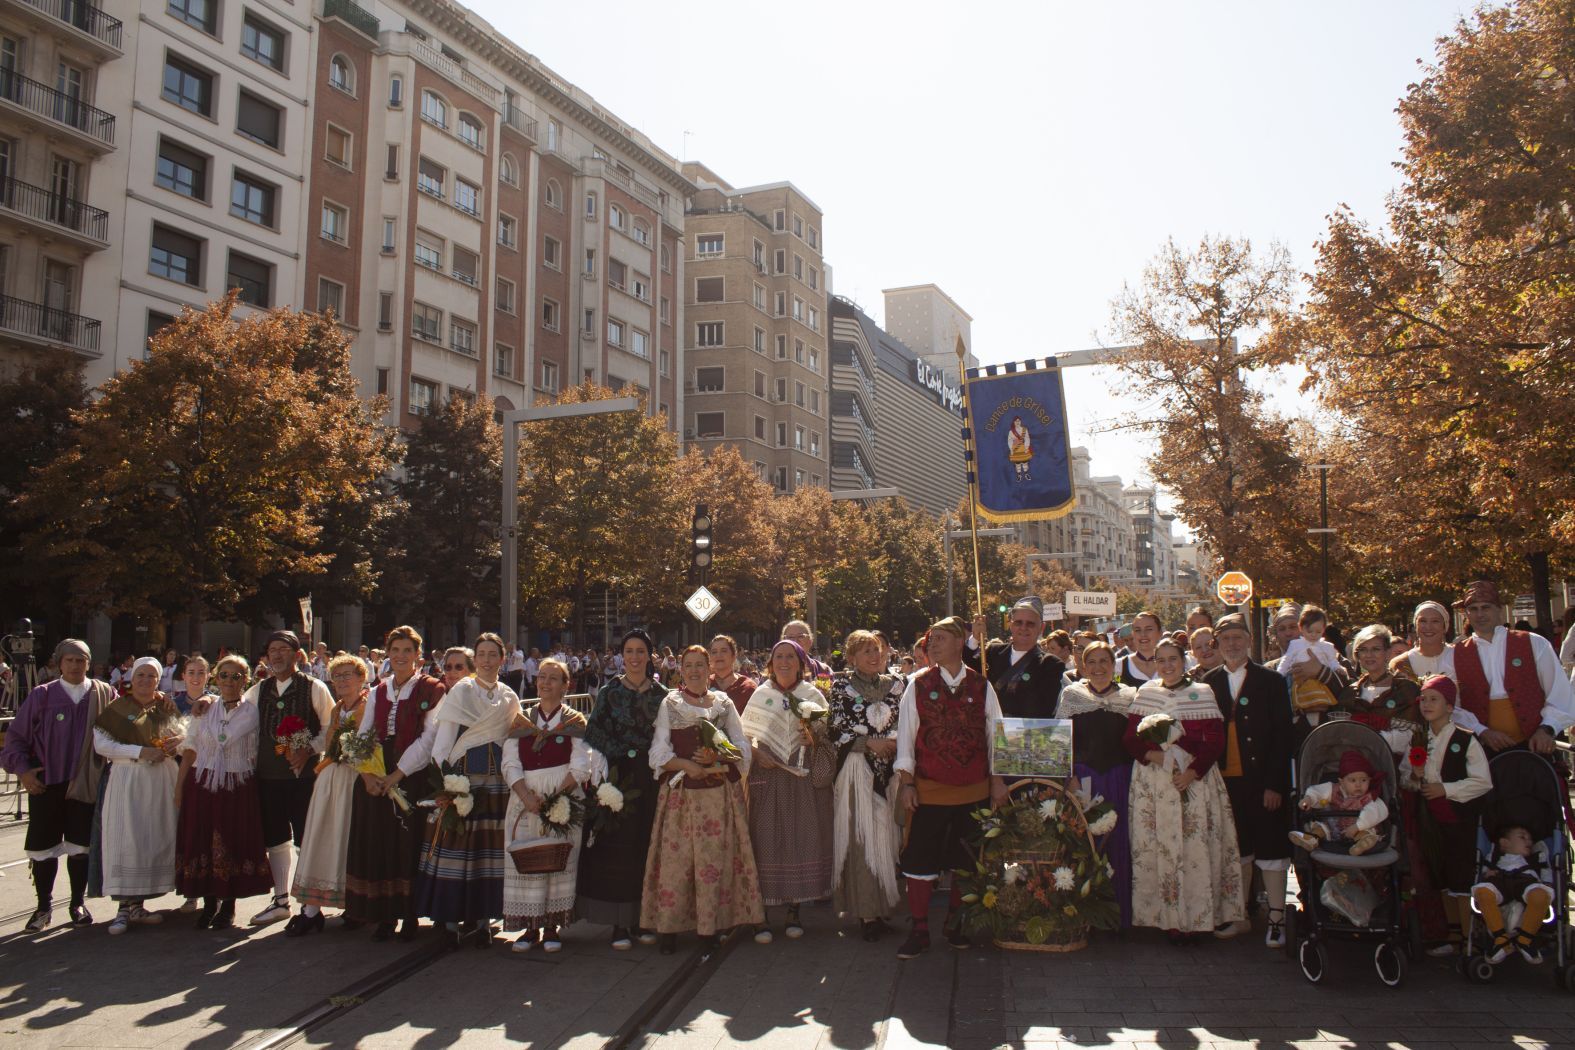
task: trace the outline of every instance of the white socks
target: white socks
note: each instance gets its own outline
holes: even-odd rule
[[[320,907],[316,905],[305,905],[302,910],[303,914],[308,918],[317,916],[320,912]]]
[[[1283,913],[1286,901],[1287,870],[1283,868],[1275,869],[1266,869],[1260,869],[1262,875],[1267,899],[1267,910],[1271,913]]]
[[[288,842],[268,848],[267,852],[275,896],[287,896],[290,892],[291,843]]]

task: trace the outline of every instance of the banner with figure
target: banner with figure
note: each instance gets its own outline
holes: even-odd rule
[[[1037,361],[967,369],[965,391],[968,413],[964,440],[971,445],[977,512],[993,523],[1051,519],[1068,514],[1076,505],[1061,371],[1053,358],[1041,363]]]

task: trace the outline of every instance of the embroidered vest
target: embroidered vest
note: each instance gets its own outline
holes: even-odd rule
[[[1540,725],[1545,696],[1538,676],[1529,633],[1511,630],[1506,632],[1503,682],[1521,730],[1521,742],[1529,738]],[[1461,706],[1488,725],[1490,690],[1474,635],[1459,642],[1455,648],[1455,666]]]
[[[574,739],[584,735],[585,719],[569,708],[562,708],[563,716],[558,726],[549,730],[538,730],[536,734],[520,738],[515,742],[522,767],[527,770],[546,769],[567,765],[571,761]],[[534,710],[526,714],[534,728]]]
[[[985,704],[987,683],[982,675],[965,666],[963,679],[954,691],[947,685],[938,666],[923,671],[915,681],[915,696],[919,722],[915,742],[915,774],[918,778],[956,786],[972,785],[986,780],[989,775]]]
[[[314,737],[321,731],[322,725],[312,701],[311,679],[297,672],[290,680],[283,693],[278,693],[278,680],[270,676],[259,687],[257,700],[259,715],[258,757],[256,765],[256,774],[259,779],[280,780],[294,777],[286,757],[276,752],[276,733],[281,720],[292,715],[305,722],[308,732]],[[308,762],[301,774],[302,779],[315,777],[314,763]]]
[[[391,679],[380,682],[373,696],[371,725],[385,746],[385,762],[391,771],[403,753],[421,736],[427,715],[444,694],[444,687],[440,680],[418,673],[410,696],[400,703],[394,714],[395,722],[391,752],[385,735],[390,707],[393,701],[393,688]]]

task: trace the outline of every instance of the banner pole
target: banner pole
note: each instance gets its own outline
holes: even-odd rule
[[[975,442],[972,430],[973,422],[969,397],[966,358],[967,349],[959,333],[955,347],[959,368],[959,380],[962,388],[965,417],[968,423],[965,443],[965,456],[967,463],[968,497],[976,597],[976,615],[983,615],[982,579],[980,570],[979,543],[977,523],[977,458],[974,454]]]

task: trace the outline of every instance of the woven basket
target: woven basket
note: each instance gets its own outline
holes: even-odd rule
[[[545,836],[521,840],[514,839],[512,835],[517,834],[520,819],[524,816],[523,812],[516,819],[507,848],[508,853],[518,874],[525,875],[553,874],[565,871],[573,845],[567,838],[555,836]]]
[[[1052,934],[1043,944],[1036,944],[1008,937],[993,939],[993,943],[1003,950],[1063,953],[1077,951],[1087,947],[1090,926],[1079,924],[1067,930]],[[1037,867],[1055,868],[1061,864],[1065,856],[1063,850],[1014,850],[1004,856],[1008,861]],[[1069,792],[1061,781],[1050,779],[1036,779],[1017,782],[1011,790],[1014,795],[1021,790],[1046,789],[1060,797],[1063,803],[1081,808],[1074,795]],[[1087,830],[1083,834],[1087,839],[1091,848],[1098,850],[1094,838]],[[1012,932],[1021,935],[1021,930]]]
[[[1052,952],[1065,953],[1081,950],[1087,947],[1087,937],[1088,929],[1085,925],[1080,931],[1073,931],[1067,935],[1070,939],[1058,941],[1049,939],[1045,943],[1036,945],[1026,941],[1012,941],[997,938],[993,940],[995,946],[1004,950],[1034,952]]]

